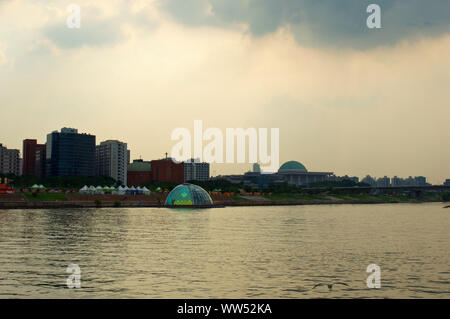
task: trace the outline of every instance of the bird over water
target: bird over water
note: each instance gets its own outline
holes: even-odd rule
[[[316,287],[323,286],[327,286],[329,289],[331,291],[334,285],[344,285],[348,287],[349,287],[349,285],[343,282],[337,282],[333,283],[328,283],[330,284],[320,283],[316,284],[312,289],[315,289]]]

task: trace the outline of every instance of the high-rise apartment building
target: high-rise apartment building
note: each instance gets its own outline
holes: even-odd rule
[[[18,176],[21,172],[20,165],[20,151],[16,149],[9,149],[0,144],[0,174],[13,174]]]
[[[417,176],[413,178],[411,176],[407,178],[400,178],[396,176],[395,175],[392,179],[391,186],[395,186],[399,187],[404,186],[424,186],[428,185],[426,178],[427,177],[421,176]]]
[[[342,176],[337,176],[333,174],[334,175],[332,175],[328,177],[328,181],[339,182],[346,181],[350,181],[355,183],[359,183],[359,178],[356,176],[350,176],[346,175]]]
[[[386,176],[385,176],[381,178],[379,178],[377,179],[376,184],[377,187],[390,187],[391,183],[390,182],[390,178]]]
[[[201,162],[198,160],[191,159],[191,160],[184,162],[184,180],[185,182],[197,180],[195,181],[205,181],[209,179],[210,175],[210,164],[205,162]]]
[[[371,177],[370,175],[366,175],[366,177],[365,177],[360,181],[363,183],[365,183],[371,186],[376,186],[376,182],[377,183],[375,178]]]
[[[79,134],[77,130],[72,128],[62,128],[61,132],[55,131],[47,135],[46,158],[46,176],[95,176],[95,171],[96,156],[95,153],[95,136],[88,134]]]
[[[114,178],[117,181],[124,185],[127,185],[127,167],[129,163],[129,152],[127,149],[127,144],[116,140],[106,140],[108,141],[101,142],[100,145],[96,146],[96,174],[99,176],[106,176]]]
[[[427,184],[426,177],[422,176],[418,176],[414,177],[414,184],[417,186],[426,186]]]

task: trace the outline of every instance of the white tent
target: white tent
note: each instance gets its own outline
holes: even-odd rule
[[[90,193],[89,192],[89,190],[88,185],[87,187],[86,185],[82,187],[79,191],[79,193],[86,194]]]
[[[95,192],[95,194],[103,194],[104,192],[103,191],[103,187],[99,186],[97,186]]]
[[[150,190],[149,190],[144,186],[142,189],[143,194],[146,195],[150,195]]]
[[[46,189],[45,188],[42,184],[38,186],[40,187],[38,188],[42,189]]]

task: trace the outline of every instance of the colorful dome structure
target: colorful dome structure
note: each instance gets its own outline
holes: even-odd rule
[[[165,206],[208,206],[214,204],[209,194],[204,189],[199,186],[192,184],[184,183],[177,186],[171,191],[167,197],[165,202]]]

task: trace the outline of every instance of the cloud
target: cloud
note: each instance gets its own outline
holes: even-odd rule
[[[142,7],[137,10],[133,7],[122,1],[116,2],[115,4],[107,7],[96,6],[96,3],[89,3],[81,7],[81,28],[67,28],[66,21],[68,14],[60,15],[58,19],[50,25],[44,26],[43,31],[44,35],[54,43],[58,47],[64,49],[72,49],[87,46],[93,47],[108,46],[112,46],[126,39],[126,35],[123,27],[131,25],[138,28],[142,28],[153,29],[156,24],[149,16],[147,11],[148,7]]]
[[[162,0],[162,7],[178,21],[184,24],[194,26],[210,25],[221,27],[233,28],[240,24],[245,24],[252,35],[259,36],[271,33],[282,27],[289,27],[294,34],[298,42],[304,45],[321,46],[337,46],[346,45],[356,48],[370,48],[381,45],[391,45],[403,39],[408,39],[420,35],[432,36],[450,32],[450,26],[450,0],[435,0],[431,6],[427,1],[417,0],[363,0],[359,1],[349,0],[280,0],[276,1],[270,0]],[[382,10],[382,29],[367,29],[366,20],[369,15],[366,11],[367,6],[372,3],[378,3]],[[207,15],[206,7],[210,7],[215,15]]]
[[[0,67],[5,65],[11,62],[11,60],[7,58],[5,46],[1,43],[0,44]]]
[[[0,65],[5,64],[7,61],[7,59],[3,49],[1,45],[0,46]]]
[[[121,30],[119,21],[115,19],[110,19],[108,20],[98,20],[100,21],[91,20],[83,21],[81,28],[70,29],[63,23],[56,24],[50,27],[45,28],[44,31],[45,35],[55,44],[61,48],[66,49],[71,49],[86,46],[99,46],[110,45],[120,41],[123,37]]]
[[[143,8],[121,10],[122,0],[88,1],[97,7],[103,5],[98,12],[89,11],[88,3],[79,0],[82,7],[82,26],[80,30],[66,28],[66,4],[49,0],[51,7],[26,0],[15,0],[0,9],[0,42],[9,61],[1,67],[0,81],[3,85],[0,96],[0,105],[8,105],[8,118],[21,118],[21,134],[17,134],[17,123],[5,120],[2,135],[3,143],[19,148],[24,137],[36,137],[42,142],[49,131],[65,126],[73,126],[96,135],[98,141],[113,138],[128,142],[134,158],[140,155],[148,159],[161,157],[174,143],[170,139],[171,130],[177,127],[193,128],[193,120],[202,118],[205,127],[280,127],[280,161],[298,159],[313,170],[331,170],[339,174],[389,176],[425,175],[437,184],[450,175],[447,120],[450,116],[448,105],[450,98],[450,35],[435,37],[423,37],[412,42],[398,40],[407,38],[400,27],[390,39],[382,34],[382,43],[397,43],[368,50],[340,50],[343,43],[367,48],[364,33],[355,42],[352,20],[347,28],[342,27],[343,19],[352,12],[352,7],[341,9],[333,21],[321,20],[327,0],[317,0],[308,14],[274,4],[261,5],[259,10],[240,10],[242,1],[188,1],[197,6],[198,19],[188,15],[189,6],[184,7],[183,21],[171,18],[159,6],[154,17]],[[382,21],[384,28],[388,28],[389,14],[398,15],[394,3],[388,7],[381,5],[386,15]],[[217,173],[241,173],[245,168],[232,165],[218,168]],[[440,34],[436,31],[426,33],[418,21],[409,21],[417,34]],[[81,39],[65,39],[65,35],[79,31],[89,33]],[[446,30],[445,22],[428,27]],[[153,22],[159,23],[154,31],[146,32]],[[439,21],[433,12],[429,19],[433,23]],[[358,11],[362,19],[366,18],[365,10]],[[248,32],[243,35],[241,25],[246,25]],[[187,27],[187,25],[212,26],[216,27]],[[331,12],[338,9],[337,5],[327,9]],[[336,50],[322,45],[339,46]],[[307,42],[316,46],[298,45]],[[410,17],[417,13],[403,13]]]

